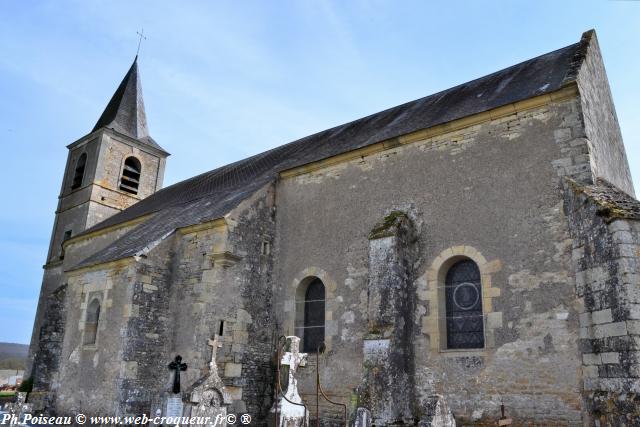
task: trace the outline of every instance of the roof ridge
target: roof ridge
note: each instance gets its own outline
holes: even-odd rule
[[[537,56],[502,69],[442,90],[425,96],[420,98],[409,101],[403,103],[359,118],[348,122],[343,123],[315,133],[297,139],[293,141],[267,151],[270,151],[288,145],[332,131],[364,120],[368,118],[389,112],[426,99],[450,92],[461,87],[463,87],[483,79],[491,78],[491,76],[503,73],[509,70],[523,65],[572,47],[580,45],[582,41],[566,46]]]

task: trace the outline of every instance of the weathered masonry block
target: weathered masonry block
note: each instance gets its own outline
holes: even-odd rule
[[[368,315],[368,332],[363,341],[364,367],[364,380],[359,389],[359,403],[371,409],[374,424],[386,425],[407,422],[413,418],[413,402],[409,396],[414,395],[413,374],[413,358],[411,340],[413,333],[413,320],[411,315],[414,311],[415,297],[412,276],[412,266],[415,258],[414,247],[416,239],[412,224],[405,213],[394,211],[387,215],[369,234],[369,271],[367,311]]]
[[[640,204],[605,182],[599,182],[599,186],[581,186],[570,180],[567,185],[567,209],[574,238],[573,260],[576,271],[576,291],[585,301],[585,310],[580,316],[580,335],[583,354],[584,397],[590,419],[603,425],[633,425],[640,421],[640,330],[637,326],[637,296],[640,292],[640,257]]]

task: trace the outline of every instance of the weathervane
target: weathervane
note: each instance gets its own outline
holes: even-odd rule
[[[139,53],[142,40],[143,39],[147,40],[146,39],[146,37],[144,35],[144,29],[142,28],[140,32],[137,32],[137,33],[139,36],[139,41],[137,49],[136,55],[137,57]]]

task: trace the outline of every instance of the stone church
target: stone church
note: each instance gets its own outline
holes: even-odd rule
[[[266,425],[274,400],[277,344],[281,335],[297,335],[309,361],[298,370],[298,387],[314,423],[317,371],[324,393],[333,401],[345,404],[349,421],[358,407],[370,409],[374,426],[420,423],[431,395],[442,395],[460,425],[497,425],[501,404],[515,425],[640,425],[640,202],[636,200],[621,134],[595,33],[590,30],[576,43],[469,82],[312,135],[163,188],[167,152],[149,135],[137,62],[132,65],[91,132],[70,144],[40,295],[29,360],[33,389],[29,398],[38,409],[60,414],[138,415],[163,413],[175,377],[168,365],[179,354],[188,368],[180,373],[183,392],[206,375],[212,353],[211,339],[218,336],[217,365],[230,400],[229,413],[250,413],[253,425]],[[344,425],[342,408],[322,400],[319,416],[323,425]]]

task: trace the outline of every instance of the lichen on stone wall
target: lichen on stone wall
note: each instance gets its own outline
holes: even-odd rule
[[[371,231],[368,236],[369,240],[377,239],[394,235],[393,227],[398,227],[403,220],[407,219],[406,213],[399,211],[393,211],[385,216],[381,222],[377,223]]]

